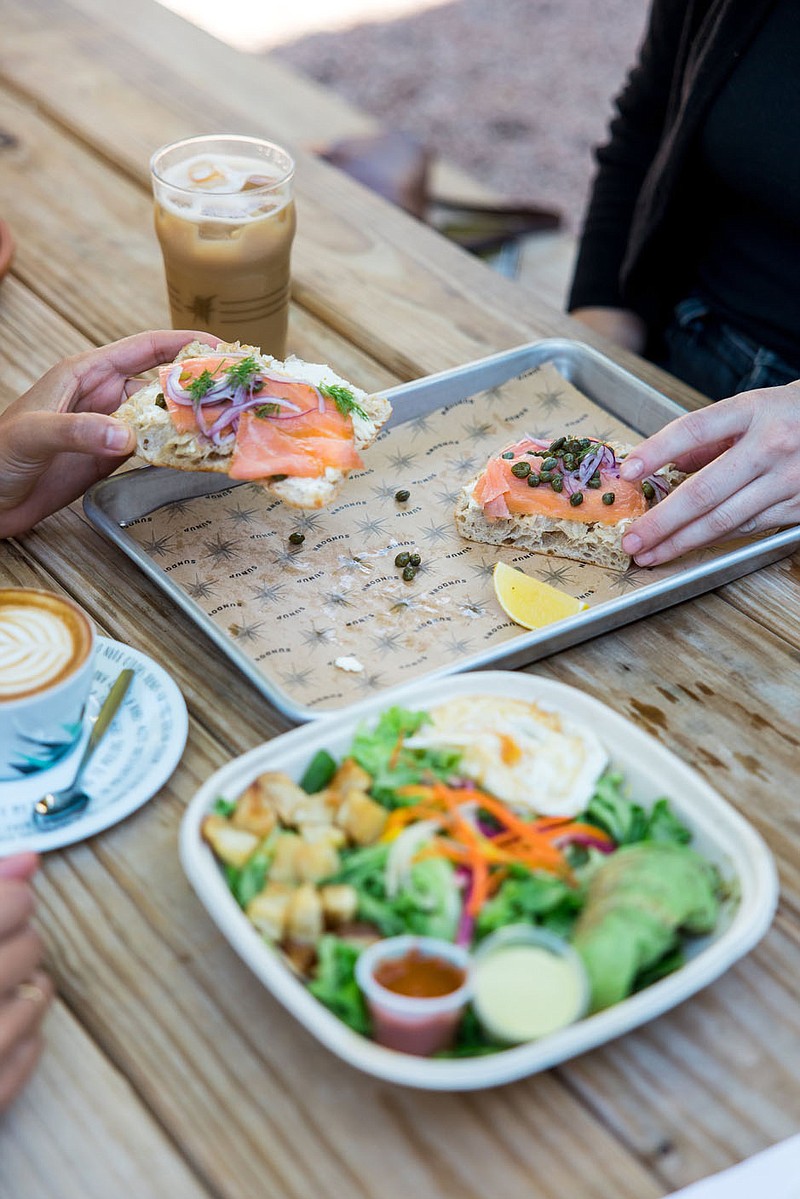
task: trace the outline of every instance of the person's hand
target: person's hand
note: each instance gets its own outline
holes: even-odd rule
[[[582,323],[595,332],[607,338],[625,349],[641,354],[645,346],[647,333],[645,322],[635,313],[629,310],[598,306],[573,309],[569,315]]]
[[[42,1047],[42,1020],[53,998],[53,987],[48,977],[41,969],[42,945],[38,934],[30,924],[35,900],[29,882],[39,862],[35,854],[25,853],[0,860],[0,1113],[7,1108],[25,1084],[37,1061]]]
[[[693,549],[800,521],[800,380],[788,385],[741,393],[675,420],[634,449],[619,467],[622,477],[629,480],[646,477],[669,462],[683,471],[696,473],[632,525],[623,539],[623,548],[642,566],[655,566]]]
[[[208,334],[181,330],[142,333],[60,361],[0,416],[0,538],[26,531],[38,521],[81,495],[91,484],[111,473],[135,448],[135,433],[110,415],[126,397],[144,385],[132,377],[172,360],[186,343],[197,338],[216,346],[218,339]]]

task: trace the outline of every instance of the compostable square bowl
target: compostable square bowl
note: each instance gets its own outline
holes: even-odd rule
[[[649,735],[593,697],[567,685],[526,673],[480,672],[411,683],[309,725],[299,727],[227,763],[200,788],[185,813],[180,833],[180,857],[189,881],[224,936],[266,987],[320,1042],[351,1065],[388,1081],[430,1090],[473,1090],[509,1082],[551,1067],[625,1033],[677,1005],[713,981],[755,945],[769,928],[777,902],[777,876],[770,852],[755,829],[698,774]],[[456,697],[473,696],[522,699],[567,712],[572,720],[590,726],[609,751],[611,766],[623,773],[632,798],[647,807],[666,794],[676,814],[694,833],[693,847],[714,862],[738,899],[724,906],[715,932],[688,942],[685,964],[671,974],[621,1002],[539,1040],[473,1058],[425,1059],[389,1050],[352,1031],[312,995],[275,950],[262,939],[233,898],[221,867],[201,835],[201,823],[219,796],[235,799],[258,774],[277,769],[298,780],[314,753],[323,748],[339,759],[346,755],[358,724],[374,722],[382,711],[394,704],[420,711]]]

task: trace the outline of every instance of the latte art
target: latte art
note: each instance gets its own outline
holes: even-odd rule
[[[0,591],[0,701],[36,694],[52,687],[66,678],[86,659],[91,643],[91,631],[86,619],[75,606],[59,597],[20,589],[16,594]]]

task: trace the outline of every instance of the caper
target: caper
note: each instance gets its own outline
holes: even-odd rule
[[[645,497],[651,502],[655,497],[655,490],[652,484],[648,481],[644,481],[642,484],[642,490]]]
[[[527,479],[527,483],[529,487],[537,487],[540,483],[540,475],[535,472],[531,472]]]
[[[583,493],[580,491],[575,491],[570,497],[570,501],[571,506],[576,507],[580,506],[583,502]]]
[[[416,569],[421,565],[421,556],[417,552],[410,554],[409,560],[409,564]]]
[[[406,551],[399,552],[394,560],[394,564],[398,567],[403,567],[407,565],[410,559],[410,553]]]
[[[575,459],[573,454],[569,453],[564,455],[563,461],[565,468],[569,471],[573,470],[575,466]]]
[[[265,385],[263,379],[256,379],[251,386],[251,390],[255,393],[262,391]]]
[[[549,483],[553,477],[553,472],[549,470],[542,469],[539,473],[539,477],[541,482]]]
[[[550,479],[550,486],[554,492],[561,493],[563,489],[563,479],[561,475],[556,475]]]
[[[549,447],[550,453],[557,453],[564,445],[566,441],[566,437],[561,437],[556,439],[551,443]]]
[[[297,546],[301,545],[305,539],[305,535],[301,532],[294,531],[290,534],[288,539],[291,544]]]
[[[513,451],[504,452],[501,456],[504,459],[510,460],[514,458],[514,455]]]
[[[595,472],[587,482],[587,487],[594,489],[600,488],[601,484],[601,480],[599,474]]]
[[[410,495],[410,491],[407,489],[401,489],[396,492],[394,497],[397,502],[404,503],[409,499]]]
[[[163,409],[167,409],[167,406],[163,392],[159,392],[156,396],[154,402],[156,406]]]
[[[557,465],[557,459],[551,456],[544,459],[542,463],[542,469],[548,471],[552,471]]]
[[[615,501],[615,493],[611,492],[607,492],[602,495],[602,503],[608,506],[612,505]]]
[[[588,449],[591,444],[590,439],[586,438],[582,438],[579,442],[580,448],[584,451]]]
[[[414,579],[417,573],[417,567],[410,562],[404,568],[402,572],[402,578],[406,581],[410,581]]]
[[[511,473],[516,477],[522,479],[526,478],[530,474],[531,468],[529,463],[524,461],[516,461],[511,467]]]

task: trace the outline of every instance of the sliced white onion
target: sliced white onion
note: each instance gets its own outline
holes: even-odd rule
[[[429,840],[442,827],[438,819],[429,819],[416,822],[408,826],[393,842],[387,857],[385,876],[386,895],[391,899],[395,898],[409,875],[413,859],[422,844]]]

